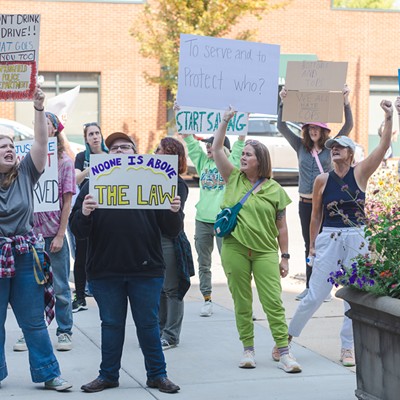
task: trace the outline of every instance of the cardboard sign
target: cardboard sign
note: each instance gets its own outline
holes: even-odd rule
[[[175,120],[178,134],[193,134],[204,133],[211,134],[217,131],[224,114],[224,110],[217,110],[188,107],[180,107],[180,110],[176,113]],[[227,127],[227,135],[246,135],[248,131],[248,113],[237,112],[230,121]]]
[[[280,47],[276,45],[192,35],[181,34],[178,82],[178,103],[186,106],[224,110],[230,105],[243,112],[276,113],[276,99],[278,94],[279,64]]]
[[[55,211],[59,210],[58,174],[57,138],[49,138],[48,145],[48,155],[47,162],[44,173],[41,176],[34,188],[34,212],[38,212]],[[20,161],[27,155],[31,148],[34,140],[27,140],[25,141],[17,141],[14,143],[16,152],[17,159]]]
[[[36,14],[0,14],[0,100],[8,100],[12,101],[21,100],[31,100],[36,86],[38,62],[40,24],[40,15]]]
[[[334,92],[309,92],[289,91],[284,101],[282,120],[286,121],[309,122],[329,122],[334,123],[342,121],[343,113],[343,97],[342,93]]]
[[[93,195],[101,208],[126,209],[170,209],[170,203],[177,194],[178,160],[178,156],[170,155],[106,154],[91,154],[90,162],[89,193]]]
[[[346,81],[348,62],[306,61],[289,61],[287,64],[287,70],[285,84],[286,90],[315,91],[313,90],[326,91],[342,91],[342,90]]]

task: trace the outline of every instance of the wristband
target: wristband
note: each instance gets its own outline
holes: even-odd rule
[[[33,106],[35,110],[40,112],[44,111],[44,107],[40,109],[38,108],[34,105],[35,106]]]

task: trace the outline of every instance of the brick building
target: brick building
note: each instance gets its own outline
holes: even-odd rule
[[[1,0],[1,14],[34,13],[41,14],[39,73],[45,77],[44,87],[49,97],[81,84],[81,92],[77,105],[67,124],[66,131],[69,136],[82,137],[82,123],[100,120],[105,135],[121,129],[137,138],[140,152],[150,151],[160,136],[164,135],[167,112],[165,104],[166,94],[164,90],[146,83],[142,72],[157,73],[159,67],[153,60],[143,59],[139,54],[139,45],[129,33],[143,7],[143,2],[138,0],[53,0],[41,1],[19,0]],[[350,136],[367,148],[377,142],[376,131],[384,116],[378,105],[381,98],[394,99],[398,94],[397,72],[400,58],[400,47],[396,41],[400,23],[400,13],[395,11],[340,10],[332,9],[331,0],[292,0],[286,8],[264,15],[261,21],[253,17],[245,17],[238,28],[257,28],[257,41],[281,45],[281,54],[314,55],[318,60],[333,61],[349,61],[348,84],[352,90],[351,99],[355,120],[355,128]],[[25,103],[0,102],[0,117],[15,119],[30,126],[33,116],[30,105]],[[395,154],[400,156],[400,140],[395,145]],[[398,130],[397,120],[394,125]]]

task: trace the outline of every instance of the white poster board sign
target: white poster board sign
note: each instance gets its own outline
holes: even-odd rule
[[[40,20],[40,14],[0,14],[0,100],[8,100],[12,101],[32,99],[36,84],[38,67]]]
[[[48,155],[44,173],[41,176],[34,188],[34,212],[38,212],[55,211],[59,210],[58,174],[57,138],[49,138],[48,147]],[[14,143],[16,152],[17,159],[20,161],[27,155],[30,150],[34,140],[27,140],[25,141],[17,141]]]
[[[218,110],[190,107],[181,107],[175,116],[176,126],[178,134],[195,134],[202,133],[213,134],[218,128],[223,118],[225,110]],[[248,131],[248,113],[237,112],[228,123],[227,130],[227,135],[246,135]]]
[[[105,154],[91,154],[90,162],[89,192],[96,200],[100,208],[125,209],[170,209],[170,203],[177,194],[178,160],[178,156],[173,155]]]
[[[225,110],[230,104],[237,110],[247,112],[276,114],[278,89],[280,46],[244,41],[193,35],[181,34],[178,82],[178,104],[187,106]]]

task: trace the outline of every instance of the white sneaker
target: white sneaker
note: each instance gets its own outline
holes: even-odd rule
[[[58,340],[56,345],[56,349],[59,351],[67,351],[72,350],[72,342],[71,337],[70,335],[66,333],[63,333],[58,336]]]
[[[16,342],[13,346],[13,351],[19,352],[26,351],[28,350],[24,336],[21,336]]]
[[[213,305],[211,300],[207,301],[205,301],[205,302],[201,308],[200,312],[200,316],[205,317],[210,317],[213,313]]]
[[[59,391],[64,391],[69,389],[72,388],[72,384],[65,380],[59,376],[49,381],[45,382],[45,389],[47,389]]]
[[[285,372],[290,373],[294,373],[301,372],[301,367],[297,362],[295,358],[290,354],[284,354],[286,355],[281,356],[278,364],[278,368],[283,369]]]
[[[246,350],[243,352],[243,356],[239,363],[239,368],[255,368],[256,366],[255,356],[255,352],[251,350]]]
[[[342,349],[341,352],[340,360],[343,366],[347,367],[351,367],[356,365],[352,349]]]

